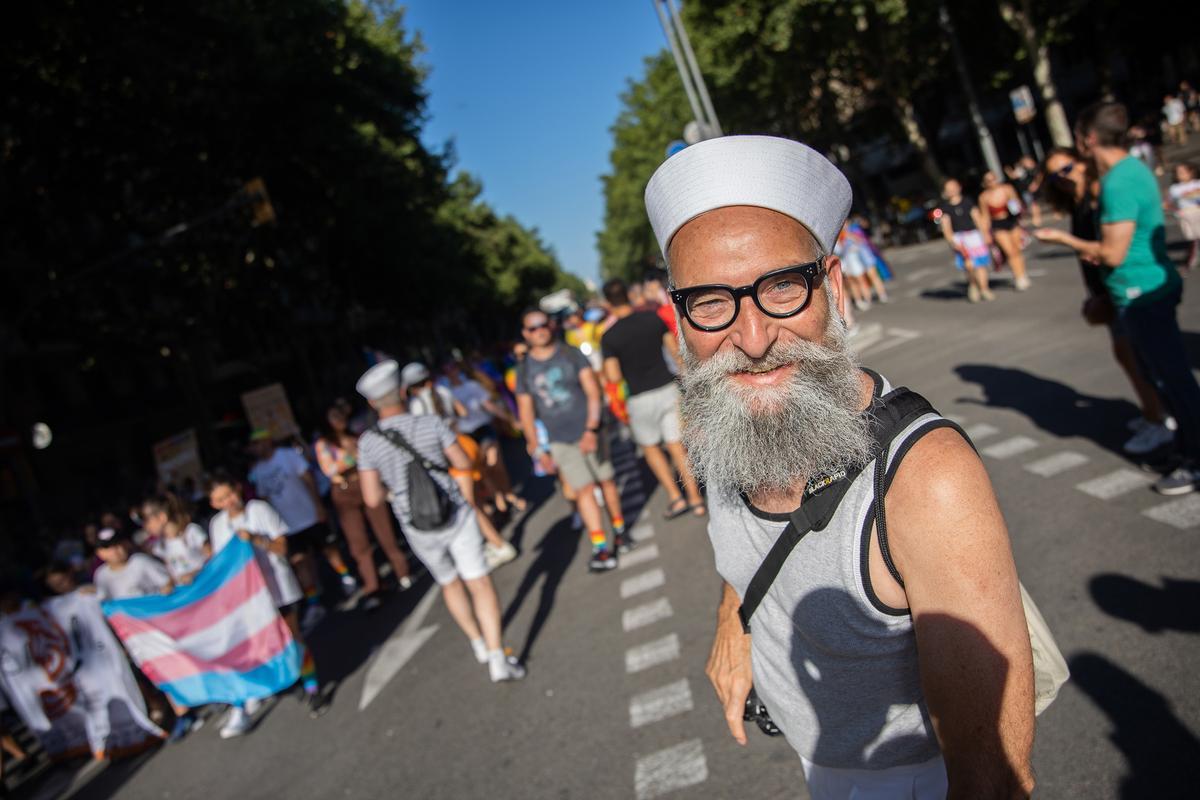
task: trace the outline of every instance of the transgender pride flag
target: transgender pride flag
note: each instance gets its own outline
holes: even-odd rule
[[[235,536],[196,576],[193,583],[166,595],[139,597],[102,603],[107,619],[145,675],[177,703],[191,707],[212,703],[237,704],[275,694],[293,685],[300,675],[301,651],[278,612],[250,544]]]

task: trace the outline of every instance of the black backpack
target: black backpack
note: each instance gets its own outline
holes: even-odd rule
[[[435,531],[448,527],[458,509],[446,491],[430,474],[431,469],[447,474],[447,469],[431,461],[419,452],[395,429],[384,429],[377,425],[371,429],[386,438],[395,446],[408,452],[413,457],[407,466],[406,485],[412,527],[419,531]]]

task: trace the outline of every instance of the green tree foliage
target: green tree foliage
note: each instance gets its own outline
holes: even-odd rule
[[[614,142],[610,155],[610,173],[602,178],[605,201],[604,228],[597,237],[602,273],[606,278],[619,277],[629,280],[640,280],[646,269],[653,266],[659,251],[645,214],[643,197],[647,181],[664,158],[666,147],[674,140],[681,139],[684,125],[691,117],[682,85],[670,55],[666,51],[645,60],[645,77],[639,81],[631,81],[621,98],[623,108],[611,130]]]
[[[402,10],[386,2],[358,0],[195,0],[185,3],[47,1],[28,5],[23,19],[0,32],[0,79],[5,105],[0,121],[0,383],[0,429],[48,417],[84,428],[98,421],[143,426],[132,445],[144,459],[146,440],[196,424],[211,451],[211,421],[238,411],[237,392],[283,379],[303,417],[313,420],[317,403],[349,390],[366,346],[404,355],[474,346],[514,331],[518,309],[566,281],[555,257],[534,231],[494,212],[479,198],[479,182],[466,175],[450,180],[452,154],[429,151],[420,140],[426,105],[420,40],[405,28]],[[264,179],[278,221],[253,227],[248,209],[231,200],[255,176]]]

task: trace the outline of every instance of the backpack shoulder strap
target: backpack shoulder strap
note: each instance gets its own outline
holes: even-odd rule
[[[448,472],[446,468],[433,462],[414,448],[399,431],[391,428],[384,429],[377,423],[368,430],[378,433],[388,440],[392,445],[409,453],[425,470],[435,470],[441,472]]]

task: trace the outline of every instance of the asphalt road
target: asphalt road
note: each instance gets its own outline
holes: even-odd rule
[[[372,615],[350,612],[332,615],[312,638],[320,672],[337,685],[332,711],[315,722],[289,697],[264,712],[256,731],[230,742],[217,738],[218,718],[190,738],[141,759],[91,770],[65,792],[79,798],[214,798],[335,797],[500,798],[807,797],[797,759],[785,742],[752,732],[745,749],[732,742],[703,673],[719,586],[701,520],[662,521],[663,494],[651,491],[636,522],[641,548],[616,572],[598,576],[586,573],[586,541],[570,528],[568,508],[543,481],[533,483],[534,507],[508,532],[523,553],[495,574],[507,625],[506,642],[527,661],[530,676],[521,683],[492,686],[437,597],[421,603],[428,579]],[[1083,291],[1075,260],[1035,244],[1028,251],[1034,287],[1019,295],[1001,277],[993,303],[969,305],[942,243],[894,251],[893,303],[861,314],[857,344],[865,364],[924,394],[972,433],[989,469],[1008,522],[1021,578],[1040,606],[1073,670],[1073,678],[1039,722],[1035,752],[1040,797],[1195,797],[1194,777],[1200,758],[1200,556],[1200,496],[1167,500],[1146,488],[1152,475],[1120,454],[1126,421],[1136,414],[1132,393],[1111,357],[1106,331],[1085,326],[1078,313]],[[1195,366],[1200,364],[1200,299],[1189,285],[1180,313]],[[628,451],[620,451],[626,498],[642,496],[654,482]],[[62,796],[73,776],[62,770],[39,787],[38,797]]]

